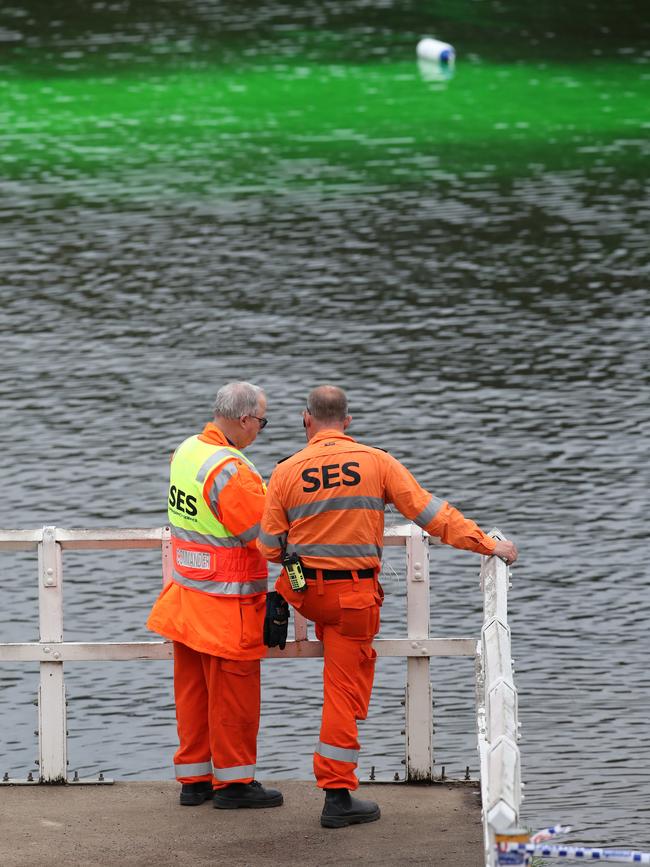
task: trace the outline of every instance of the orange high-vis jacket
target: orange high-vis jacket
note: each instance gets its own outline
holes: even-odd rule
[[[266,580],[259,580],[260,574],[266,576],[266,566],[257,553],[255,538],[265,499],[265,486],[261,477],[243,461],[233,455],[232,460],[221,463],[206,477],[201,490],[204,501],[231,534],[249,539],[242,550],[249,549],[251,556],[251,578],[256,579],[259,592],[245,597],[209,594],[173,581],[164,588],[154,605],[147,621],[149,629],[169,639],[180,642],[197,651],[230,659],[259,659],[266,655],[267,650],[262,641],[266,594]],[[217,449],[230,445],[222,431],[212,423],[208,423],[198,438]]]
[[[322,430],[299,452],[279,463],[271,476],[257,544],[260,551],[268,560],[281,561],[284,548],[290,554],[296,552],[304,565],[314,568],[355,570],[380,567],[383,542],[385,503],[392,503],[403,515],[446,544],[484,554],[492,554],[497,543],[450,504],[427,492],[398,460],[382,450],[365,445],[336,430]]]

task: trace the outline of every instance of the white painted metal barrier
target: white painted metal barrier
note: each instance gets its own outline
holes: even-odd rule
[[[482,557],[481,584],[484,597],[484,620],[476,660],[477,684],[477,717],[485,856],[485,864],[490,867],[495,864],[495,835],[508,833],[518,827],[521,802],[523,798],[520,770],[518,709],[517,693],[513,678],[513,662],[511,656],[510,631],[507,620],[507,592],[510,586],[510,569],[497,557]],[[489,534],[498,539],[504,538],[500,531],[494,530]]]
[[[68,780],[67,768],[66,712],[64,666],[65,662],[172,658],[172,643],[156,640],[140,642],[67,642],[63,636],[63,554],[66,549],[95,549],[161,548],[163,582],[170,580],[171,562],[170,528],[70,530],[54,527],[30,530],[0,530],[0,550],[38,550],[39,578],[40,642],[0,644],[0,662],[38,661],[40,665],[39,710],[39,782],[107,782],[103,780]],[[433,781],[434,759],[432,745],[433,727],[429,659],[436,656],[474,656],[476,640],[469,638],[431,638],[429,631],[429,543],[436,542],[413,523],[388,528],[384,537],[384,546],[405,546],[407,562],[407,638],[380,639],[373,642],[378,656],[407,657],[406,716],[406,778],[410,781]],[[294,618],[295,640],[288,643],[283,651],[273,647],[268,657],[306,658],[323,656],[322,642],[307,640],[307,622],[297,613]],[[27,782],[5,779],[7,783]]]

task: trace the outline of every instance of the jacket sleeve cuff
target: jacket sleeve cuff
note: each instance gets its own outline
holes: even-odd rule
[[[489,536],[485,535],[484,539],[481,541],[480,546],[477,550],[479,554],[489,555],[493,554],[496,547],[496,540]]]

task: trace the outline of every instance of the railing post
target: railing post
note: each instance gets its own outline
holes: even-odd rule
[[[162,528],[161,544],[162,556],[162,580],[163,588],[167,586],[172,580],[173,558],[172,552],[171,531],[169,525]]]
[[[308,621],[296,610],[293,611],[294,621],[294,637],[295,641],[305,641],[308,637]]]
[[[48,642],[61,642],[63,638],[62,549],[56,541],[56,527],[43,527],[43,538],[38,547],[39,555],[39,621],[40,643],[44,645],[43,652],[51,654],[52,661],[39,663],[40,677],[38,702],[39,710],[39,777],[41,782],[65,783],[67,779],[66,708],[63,662],[59,660],[61,652],[47,646]]]
[[[406,719],[406,781],[432,781],[434,760],[432,744],[433,720],[429,662],[426,649],[422,648],[423,657],[411,657],[407,658]],[[406,541],[407,567],[407,634],[413,648],[417,648],[419,639],[428,639],[430,634],[429,615],[429,548],[427,535],[413,523],[410,527],[410,535]]]
[[[481,585],[484,596],[484,621],[481,633],[481,642],[477,649],[478,743],[481,766],[481,785],[483,809],[483,824],[486,864],[490,867],[495,863],[495,835],[508,833],[517,828],[522,797],[521,791],[520,760],[518,745],[518,722],[517,695],[512,672],[510,630],[507,621],[507,597],[510,574],[509,568],[499,558],[482,556]],[[505,538],[499,530],[493,529],[489,535],[500,540]]]

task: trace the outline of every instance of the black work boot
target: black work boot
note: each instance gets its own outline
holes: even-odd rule
[[[184,806],[196,806],[202,804],[204,801],[212,799],[213,790],[211,781],[201,781],[194,783],[186,783],[182,784],[182,788],[180,796],[180,804]]]
[[[213,807],[217,809],[258,808],[263,808],[279,806],[283,804],[283,797],[280,791],[273,789],[266,789],[258,782],[254,780],[249,783],[233,783],[223,788],[215,790],[213,798]]]
[[[347,789],[325,789],[325,803],[321,814],[320,823],[322,827],[331,828],[339,828],[354,824],[366,823],[378,820],[381,814],[379,807],[374,801],[363,800],[352,797]]]

